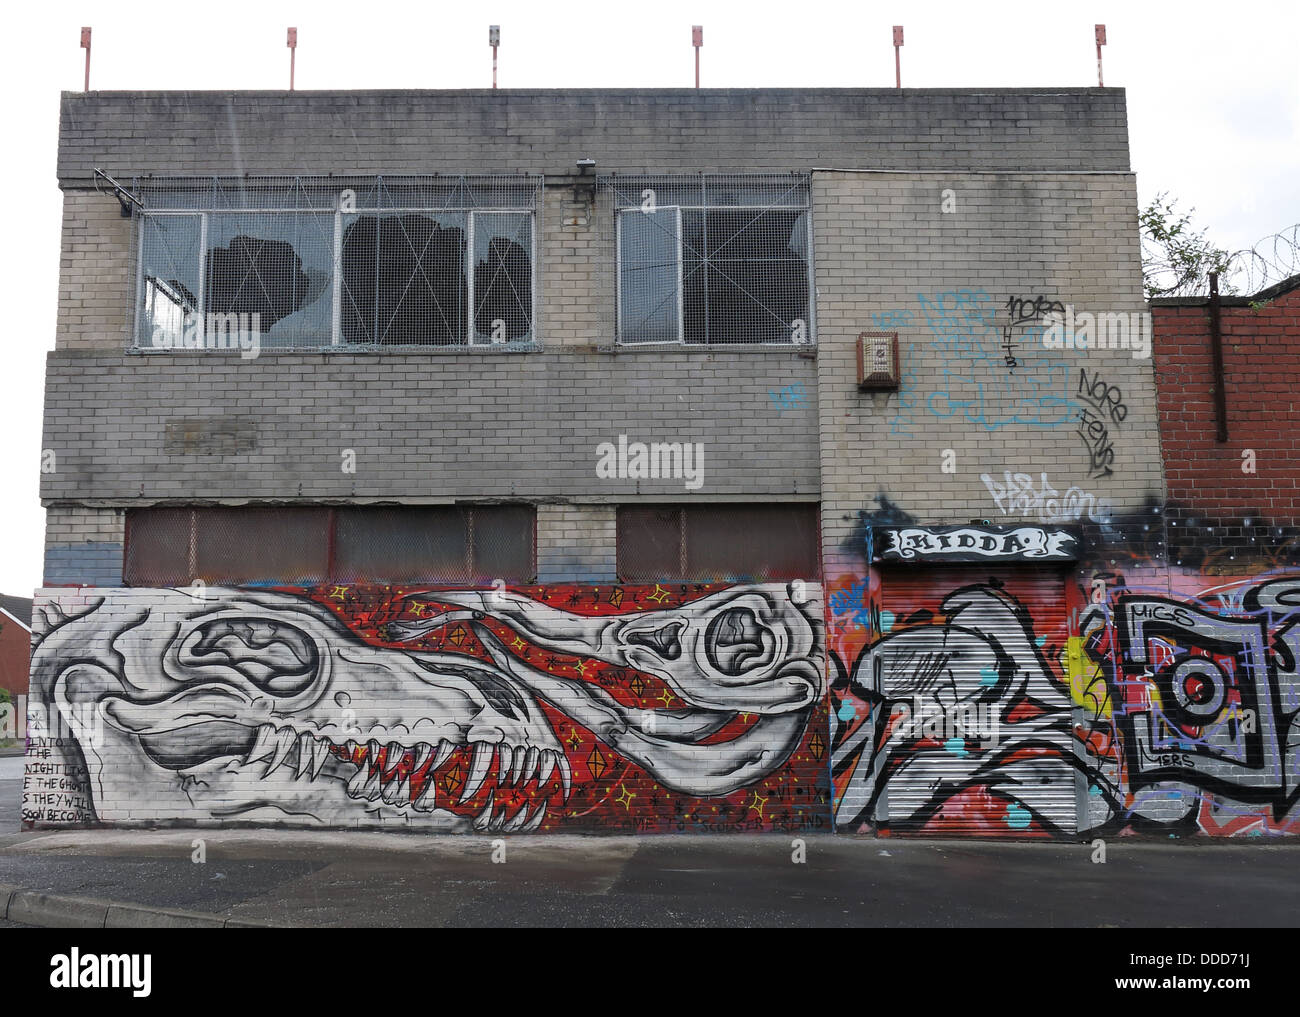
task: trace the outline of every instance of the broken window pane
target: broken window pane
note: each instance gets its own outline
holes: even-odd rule
[[[473,216],[474,258],[475,342],[525,341],[532,339],[532,242],[531,215],[527,213],[493,213],[475,212]]]
[[[680,337],[680,282],[681,278],[680,247],[681,215],[676,207],[659,207],[655,211],[643,212],[639,208],[619,212],[619,337],[624,343],[679,341]]]
[[[797,319],[808,322],[807,213],[796,209],[716,208],[683,212],[685,340],[694,343],[791,343]]]
[[[206,313],[220,316],[237,315],[239,328],[258,327],[263,346],[322,346],[332,342],[333,215],[316,213],[264,213],[222,212],[208,215],[204,303]]]
[[[186,316],[196,312],[200,282],[201,216],[194,215],[150,215],[141,220],[141,252],[140,311],[137,321],[137,345],[148,348],[178,348],[181,344]]]
[[[467,317],[466,238],[467,217],[465,213],[429,213],[345,215],[341,249],[342,272],[341,335],[343,343],[397,345],[446,345],[465,342]]]

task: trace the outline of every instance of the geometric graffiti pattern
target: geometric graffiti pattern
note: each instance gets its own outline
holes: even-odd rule
[[[1231,580],[1196,594],[1129,588],[1116,573],[1094,588],[1071,587],[1071,612],[1063,628],[1057,618],[1039,619],[997,579],[935,592],[923,602],[882,595],[874,569],[867,580],[849,574],[830,594],[832,764],[837,828],[935,832],[959,818],[965,834],[1032,836],[1156,831],[1223,836],[1300,833],[1300,595],[1300,574]],[[1073,786],[1082,802],[1076,828],[1065,829],[1041,804],[1052,787],[1068,797]],[[951,755],[942,769],[922,765],[927,757]],[[985,675],[981,682],[960,684],[962,673]],[[865,632],[856,621],[864,610],[872,624]],[[862,597],[847,605],[845,590],[861,591]],[[930,712],[918,722],[915,714],[928,703]]]

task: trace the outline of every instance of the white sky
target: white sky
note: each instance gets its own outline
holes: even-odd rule
[[[891,24],[904,24],[903,84],[910,87],[1095,86],[1094,23],[1106,23],[1105,83],[1127,88],[1132,161],[1142,202],[1165,190],[1196,211],[1215,243],[1235,251],[1300,221],[1300,2],[1195,2],[878,3],[661,2],[650,4],[521,2],[345,4],[234,0],[205,4],[136,0],[130,4],[56,3],[14,5],[6,17],[10,56],[1,72],[11,105],[2,175],[9,202],[3,246],[4,296],[13,316],[8,360],[0,376],[0,524],[0,592],[27,596],[41,581],[44,518],[38,491],[44,359],[54,344],[60,212],[55,174],[59,91],[82,88],[81,25],[94,27],[91,87],[107,89],[260,89],[288,87],[287,25],[298,26],[297,87],[307,89],[486,87],[491,82],[487,25],[502,25],[499,87],[684,87],[694,83],[690,25],[703,24],[702,84],[707,87],[892,87]]]

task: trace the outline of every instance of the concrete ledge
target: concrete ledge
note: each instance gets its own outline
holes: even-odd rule
[[[99,899],[41,893],[7,885],[0,885],[1,917],[10,921],[36,926],[64,928],[261,928],[274,927],[267,923],[237,919],[226,919],[219,916],[174,909],[154,908]]]
[[[110,905],[107,909],[104,924],[104,928],[223,928],[227,921],[219,917],[176,911],[168,911],[123,905]]]
[[[106,902],[44,894],[31,891],[14,890],[8,910],[8,920],[32,925],[68,928],[102,928],[108,906]]]

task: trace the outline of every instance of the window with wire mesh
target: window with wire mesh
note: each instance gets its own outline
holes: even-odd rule
[[[521,177],[150,180],[136,189],[146,207],[137,217],[139,244],[135,345],[141,349],[227,348],[231,330],[257,328],[261,349],[344,349],[512,344],[534,342],[535,252],[534,221],[541,178]]]
[[[812,342],[809,192],[807,177],[796,175],[705,175],[692,177],[604,177],[599,184],[613,206],[617,255],[617,334],[621,343],[748,344],[800,344]]]
[[[631,583],[665,582],[774,581],[820,578],[819,521],[817,505],[739,503],[708,505],[651,505],[619,506],[616,518],[617,544],[617,570],[620,581]]]
[[[208,584],[305,585],[333,582],[354,584],[429,582],[482,585],[498,578],[511,582],[532,582],[535,578],[535,508],[524,505],[486,505],[478,506],[307,506],[165,507],[127,511],[124,585],[148,587],[181,586],[200,580]]]

